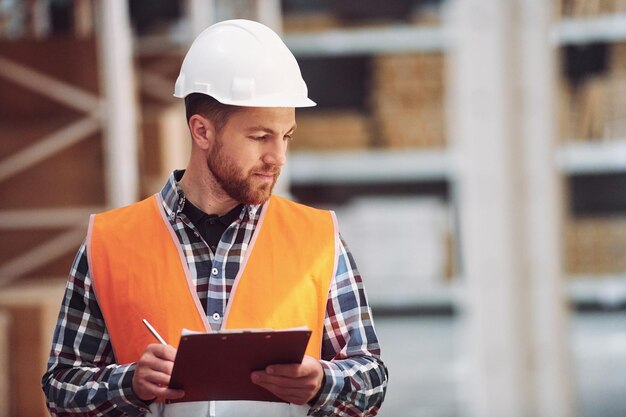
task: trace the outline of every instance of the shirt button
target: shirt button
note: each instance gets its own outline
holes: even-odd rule
[[[212,316],[213,320],[218,321],[221,317],[219,313],[215,312]]]
[[[218,269],[214,267],[211,271],[212,275],[217,275],[218,273]]]

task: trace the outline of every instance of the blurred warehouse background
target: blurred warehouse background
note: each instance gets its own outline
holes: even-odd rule
[[[40,384],[66,277],[75,252],[85,236],[88,214],[135,201],[158,191],[172,169],[185,167],[189,143],[182,103],[171,96],[185,50],[197,33],[213,22],[228,18],[255,18],[279,31],[298,59],[316,107],[297,111],[298,128],[279,191],[305,203],[336,210],[343,233],[364,278],[391,379],[381,417],[543,416],[626,417],[626,27],[626,1],[620,0],[185,0],[0,0],[0,416],[33,417],[46,415]]]

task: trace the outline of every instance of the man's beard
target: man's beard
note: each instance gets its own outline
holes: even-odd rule
[[[223,154],[222,150],[221,142],[218,141],[213,151],[207,159],[207,166],[220,186],[230,197],[243,204],[250,204],[252,205],[261,204],[267,201],[271,195],[275,184],[280,174],[280,167],[267,164],[251,169],[248,173],[243,172],[230,160]],[[255,178],[253,172],[272,173],[274,177],[272,182],[262,182],[255,186],[254,182],[259,180]]]

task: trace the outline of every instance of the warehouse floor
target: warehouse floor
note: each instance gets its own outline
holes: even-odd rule
[[[459,319],[454,317],[420,317],[379,317],[376,321],[376,327],[383,349],[383,357],[390,370],[390,383],[385,403],[378,416],[385,417],[464,417],[461,397],[463,366],[463,350],[459,335]],[[572,317],[572,348],[577,402],[579,417],[626,417],[626,312],[596,312],[590,313],[578,313]]]

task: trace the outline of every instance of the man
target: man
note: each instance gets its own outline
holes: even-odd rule
[[[174,172],[160,193],[134,205],[92,216],[88,236],[74,260],[54,336],[49,365],[42,382],[51,413],[56,416],[134,416],[147,414],[168,416],[375,416],[385,396],[387,377],[362,283],[352,257],[338,234],[334,214],[300,205],[271,195],[286,156],[287,145],[296,128],[295,108],[316,105],[309,98],[295,58],[272,30],[256,22],[235,19],[211,26],[195,40],[184,60],[174,94],[184,99],[193,148],[187,170]],[[182,327],[203,331],[252,327],[289,328],[306,325],[313,333],[302,364],[274,365],[250,375],[252,381],[283,399],[285,403],[237,401],[167,403],[184,396],[184,392],[167,388]],[[142,317],[148,319],[170,345],[156,344],[141,322]],[[220,361],[211,352],[207,352],[207,361]]]

